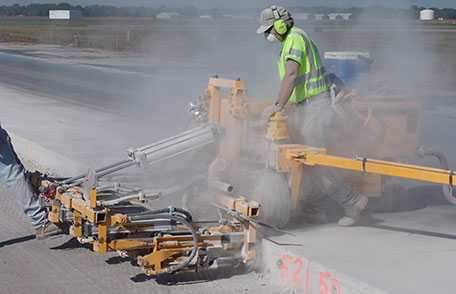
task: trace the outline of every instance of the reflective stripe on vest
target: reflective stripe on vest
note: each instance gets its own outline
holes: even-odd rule
[[[324,67],[321,68],[316,70],[315,70],[297,77],[295,80],[294,85],[295,87],[306,82],[316,78],[322,77],[324,78],[326,71]]]
[[[320,89],[326,85],[326,81],[323,77],[323,79],[319,79],[321,80],[307,82],[306,87],[307,91],[312,92],[312,91]]]
[[[296,49],[290,48],[289,54],[297,57],[300,59],[302,59],[304,56],[304,52],[300,50]]]
[[[306,46],[306,50],[307,58],[309,61],[310,67],[310,71],[307,73],[297,77],[294,84],[295,87],[301,84],[308,82],[306,89],[309,91],[317,89],[323,87],[325,84],[325,68],[323,67],[317,69],[315,62],[315,55],[313,49],[314,45],[312,41],[304,34],[303,34],[298,31],[291,32],[299,35],[305,40],[309,42],[308,46]],[[304,56],[304,52],[300,50],[295,49],[291,48],[289,53],[297,57],[301,58]],[[322,79],[316,82],[311,82],[312,79],[320,78]]]

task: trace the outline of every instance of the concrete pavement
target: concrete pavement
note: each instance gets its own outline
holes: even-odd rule
[[[372,215],[372,224],[350,228],[340,228],[334,225],[311,226],[305,227],[299,226],[289,231],[297,236],[289,236],[271,237],[274,242],[286,244],[300,244],[300,246],[280,246],[268,241],[265,267],[271,274],[273,282],[284,287],[301,290],[305,293],[318,293],[320,287],[334,287],[338,291],[325,293],[439,293],[454,293],[453,284],[453,267],[456,261],[455,249],[456,239],[455,229],[456,209],[448,205],[436,205],[413,211]]]
[[[425,201],[419,210],[389,214],[374,214],[374,227],[360,227],[341,229],[333,225],[306,227],[300,225],[291,230],[296,237],[283,236],[270,238],[275,242],[264,242],[264,277],[258,280],[255,274],[237,277],[223,281],[213,282],[216,288],[226,289],[227,293],[241,290],[232,288],[232,282],[248,285],[247,292],[256,291],[264,287],[277,287],[286,291],[306,291],[310,293],[320,293],[320,286],[340,288],[342,292],[333,293],[422,293],[428,292],[451,293],[451,267],[454,262],[452,230],[456,212],[451,206],[435,206],[440,198],[439,190],[434,187],[422,190],[418,187],[414,193],[420,198],[429,196],[435,201]],[[86,167],[113,161],[125,156],[124,150],[134,141],[144,139],[144,132],[148,129],[152,138],[161,130],[133,124],[131,120],[79,105],[73,105],[24,92],[5,88],[0,96],[0,102],[11,110],[2,114],[4,126],[21,136],[31,138],[30,142],[39,141],[44,150],[49,150],[66,158],[70,158],[79,164],[82,172]],[[0,251],[6,262],[2,268],[9,290],[15,293],[29,290],[35,282],[43,292],[52,293],[52,286],[33,277],[40,274],[60,280],[69,280],[76,285],[83,283],[86,291],[98,291],[113,284],[116,288],[133,293],[144,291],[143,283],[137,284],[126,278],[136,276],[137,270],[129,264],[107,265],[105,261],[112,257],[100,257],[83,248],[69,244],[63,246],[77,247],[64,250],[49,250],[48,245],[32,240],[31,232],[19,211],[13,209],[12,199],[4,195],[1,207],[7,207],[8,213],[4,215],[1,239],[6,250]],[[18,277],[27,277],[31,284],[22,285]],[[303,246],[277,246],[277,243],[301,244]],[[38,270],[41,264],[45,264],[48,271]],[[207,292],[211,294],[214,290],[209,282]],[[143,132],[127,132],[136,127]],[[159,288],[167,292],[177,288]],[[24,267],[25,263],[31,263],[33,267]],[[288,270],[284,271],[284,264],[288,265]],[[57,242],[58,247],[65,242]],[[107,273],[106,278],[100,273]],[[100,137],[106,139],[99,142]],[[74,264],[76,255],[78,262]]]

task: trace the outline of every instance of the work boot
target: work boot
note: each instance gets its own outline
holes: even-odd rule
[[[346,227],[355,225],[359,220],[361,215],[361,213],[367,206],[368,202],[368,198],[365,196],[361,195],[360,199],[352,206],[344,209],[345,213],[345,216],[338,221],[338,225]]]
[[[47,239],[47,238],[58,235],[63,233],[63,230],[53,223],[51,222],[46,222],[43,226],[36,230],[36,239],[41,240]]]

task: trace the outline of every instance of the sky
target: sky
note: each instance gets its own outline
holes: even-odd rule
[[[163,5],[179,7],[179,6],[192,5],[202,8],[230,8],[243,7],[250,8],[263,7],[272,4],[277,4],[285,6],[329,6],[344,7],[374,5],[380,5],[394,7],[408,7],[412,5],[416,5],[428,7],[449,8],[456,8],[456,0],[279,0],[275,1],[267,0],[65,0],[61,0],[57,1],[53,0],[0,0],[0,5],[39,3],[55,3],[66,2],[75,5],[109,4],[119,6],[159,6]]]

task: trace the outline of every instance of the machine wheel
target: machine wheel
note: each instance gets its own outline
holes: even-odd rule
[[[260,216],[260,220],[265,223],[279,228],[285,227],[289,222],[292,208],[290,191],[288,185],[285,175],[276,172],[270,169],[266,169],[260,174],[253,192],[252,199],[256,201],[261,205]]]

